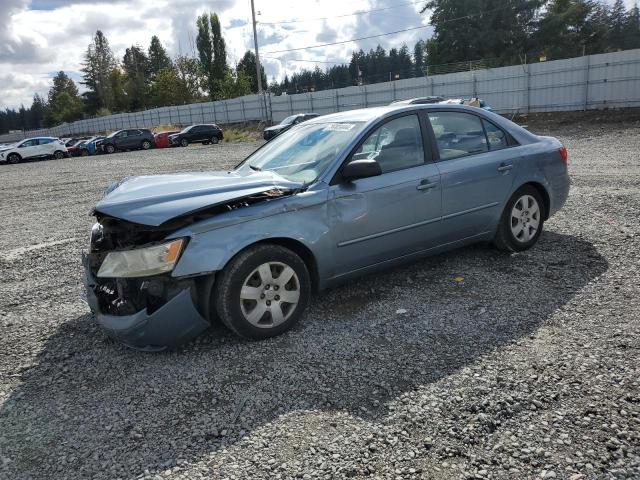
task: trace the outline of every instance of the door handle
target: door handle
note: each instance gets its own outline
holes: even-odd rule
[[[505,172],[510,170],[514,167],[513,166],[512,164],[502,164],[496,169],[500,172]]]
[[[437,187],[438,183],[439,182],[431,182],[427,180],[423,180],[416,188],[418,189],[416,190],[428,190]]]

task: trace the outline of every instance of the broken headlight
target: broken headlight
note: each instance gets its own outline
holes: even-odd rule
[[[150,276],[172,271],[178,259],[184,244],[184,239],[178,239],[164,244],[143,248],[130,250],[109,252],[101,265],[97,275],[99,277],[112,277],[121,278]]]

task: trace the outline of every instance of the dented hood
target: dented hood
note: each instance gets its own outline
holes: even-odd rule
[[[237,172],[200,172],[164,175],[130,177],[111,187],[96,206],[96,212],[144,225],[157,226],[173,218],[213,206],[241,199],[248,196],[275,189],[287,190],[301,188],[301,183],[291,182],[272,172]]]

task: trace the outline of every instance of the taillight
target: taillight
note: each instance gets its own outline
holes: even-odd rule
[[[559,152],[561,156],[562,161],[565,166],[568,165],[568,153],[566,147],[562,146],[559,150]]]

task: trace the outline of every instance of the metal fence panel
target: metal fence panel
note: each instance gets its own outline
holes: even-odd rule
[[[261,120],[268,116],[276,123],[293,113],[312,112],[323,114],[388,104],[395,100],[431,95],[455,98],[476,96],[482,98],[499,113],[522,113],[640,106],[640,49],[538,63],[480,70],[476,69],[427,77],[404,79],[389,82],[300,94],[262,97],[253,95],[222,101],[156,108],[141,112],[123,113],[97,118],[85,119],[51,128],[0,135],[0,142],[8,142],[34,136],[65,136],[99,134],[125,128],[149,128],[160,125],[174,125],[183,126],[195,123],[215,123],[225,124]]]

